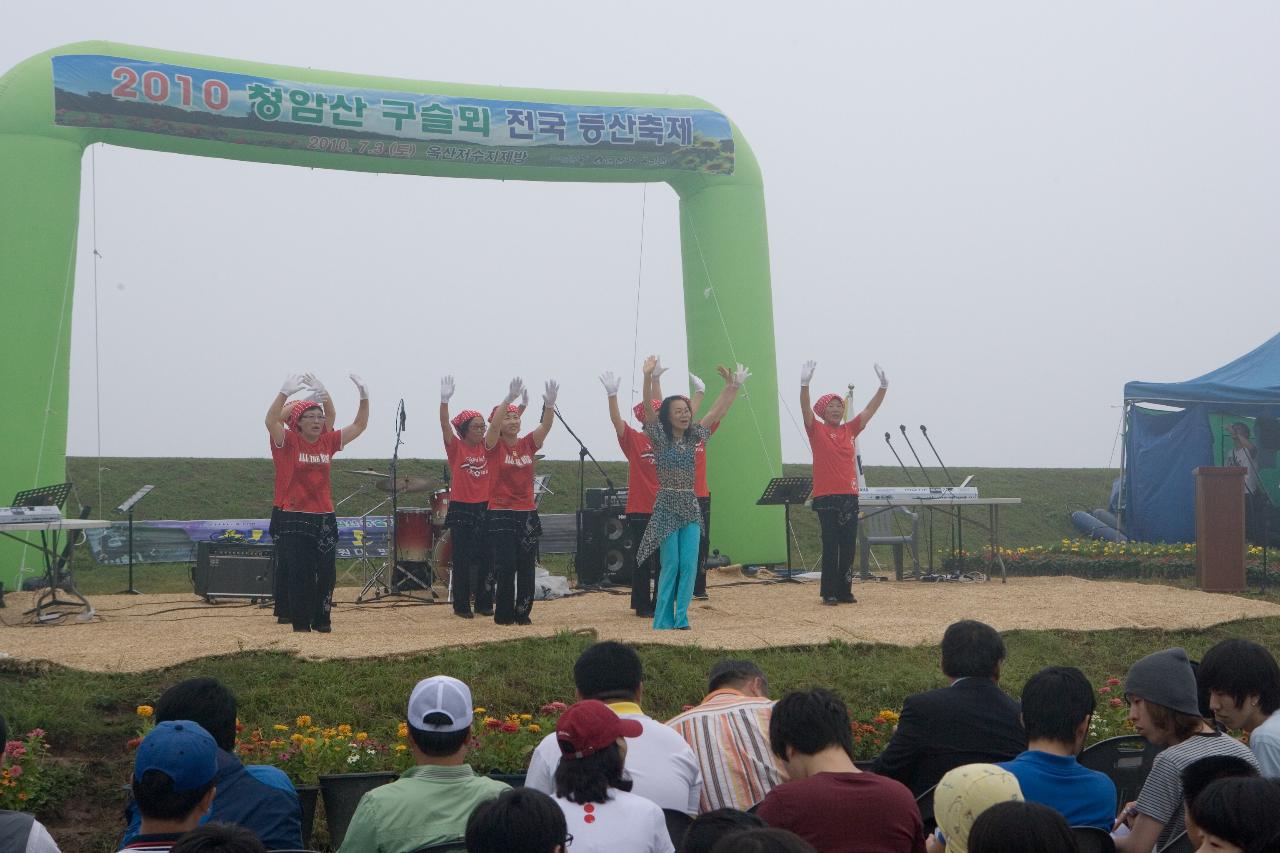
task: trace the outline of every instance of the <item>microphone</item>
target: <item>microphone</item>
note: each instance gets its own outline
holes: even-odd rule
[[[399,430],[404,432],[406,424],[406,416],[404,402],[403,398],[399,401],[398,412],[398,416]]]
[[[916,462],[923,474],[928,486],[932,489],[932,483],[913,446],[908,435],[905,425],[900,425],[900,430],[909,447]]]
[[[950,474],[933,444],[928,434],[926,426],[921,423],[920,429],[942,469],[952,487],[956,485],[954,480]]]

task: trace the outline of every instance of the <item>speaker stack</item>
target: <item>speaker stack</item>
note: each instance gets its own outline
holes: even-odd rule
[[[274,545],[224,544],[204,541],[197,543],[197,561],[191,572],[194,593],[208,601],[220,598],[238,598],[263,601],[273,598],[273,563]]]
[[[606,495],[607,490],[588,490],[585,503],[587,507],[581,511],[580,533],[575,561],[579,585],[621,584],[629,586],[635,565],[635,555],[639,542],[632,537],[625,515],[626,491],[620,489]]]

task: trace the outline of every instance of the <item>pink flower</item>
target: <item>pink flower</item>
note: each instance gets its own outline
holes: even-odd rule
[[[26,746],[20,741],[14,740],[7,742],[4,751],[6,755],[12,758],[19,759],[26,755]]]
[[[1121,708],[1124,704],[1124,700],[1119,697],[1114,697],[1108,701],[1109,706],[1113,708]]]
[[[554,701],[541,707],[540,713],[545,714],[560,713],[566,710],[568,706],[564,703],[559,701]]]
[[[1107,686],[1098,689],[1097,693],[1104,695],[1110,694],[1112,691],[1111,687]]]
[[[1121,683],[1120,679],[1113,677],[1107,679],[1106,685],[1111,686],[1116,686]]]
[[[14,764],[8,768],[10,778],[17,778],[21,776],[23,772],[23,766]]]
[[[43,738],[47,732],[41,728],[35,728],[27,733],[27,738],[34,739]]]

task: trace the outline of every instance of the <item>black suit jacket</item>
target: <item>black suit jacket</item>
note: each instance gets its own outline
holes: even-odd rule
[[[917,797],[936,784],[948,770],[971,763],[992,763],[1010,760],[1027,748],[1027,741],[1020,719],[1020,705],[1001,691],[996,683],[988,678],[973,677],[960,680],[948,687],[909,696],[904,703],[898,727],[886,749],[874,762],[873,771],[895,779],[906,785]]]

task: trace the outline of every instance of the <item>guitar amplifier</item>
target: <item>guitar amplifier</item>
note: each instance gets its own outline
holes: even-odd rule
[[[198,542],[197,547],[197,558],[191,574],[195,594],[209,601],[219,598],[241,598],[267,601],[273,597],[274,545],[227,544],[212,542]]]
[[[589,488],[584,491],[584,507],[588,510],[615,509],[624,510],[628,499],[629,490],[626,486],[618,489],[596,488]]]

